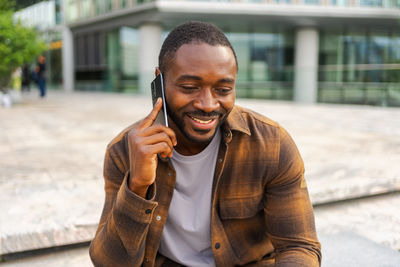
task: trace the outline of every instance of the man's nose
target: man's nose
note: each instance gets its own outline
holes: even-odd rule
[[[219,103],[213,94],[212,89],[204,88],[201,92],[197,99],[194,102],[194,107],[201,110],[205,112],[211,112],[217,110],[219,107]]]

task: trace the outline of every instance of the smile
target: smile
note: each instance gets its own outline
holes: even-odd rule
[[[209,131],[213,129],[216,125],[218,121],[218,117],[209,117],[203,116],[205,117],[198,116],[200,117],[195,117],[191,115],[189,115],[186,117],[190,119],[190,122],[189,122],[192,128],[192,129],[196,130]]]
[[[197,122],[203,124],[207,124],[213,121],[215,119],[203,120],[190,116],[191,118],[192,119]]]

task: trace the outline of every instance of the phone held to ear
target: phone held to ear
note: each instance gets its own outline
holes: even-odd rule
[[[168,122],[166,106],[166,101],[165,94],[163,76],[161,72],[152,82],[151,84],[151,88],[153,107],[157,101],[158,98],[162,98],[162,107],[154,123],[156,124],[160,124],[164,125],[168,127]]]

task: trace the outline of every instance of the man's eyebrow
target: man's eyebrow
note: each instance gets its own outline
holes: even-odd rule
[[[225,83],[234,84],[235,82],[235,80],[230,78],[223,78],[218,81],[220,83]]]
[[[178,83],[179,81],[190,80],[194,80],[201,81],[202,79],[201,77],[193,75],[182,75],[177,79]]]
[[[203,79],[201,77],[193,75],[181,75],[177,80],[178,82],[186,80],[191,80],[202,81]],[[218,79],[218,83],[225,83],[234,84],[235,82],[235,80],[230,78],[223,78],[219,80]]]

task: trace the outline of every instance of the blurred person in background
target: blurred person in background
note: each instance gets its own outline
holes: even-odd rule
[[[162,107],[162,98],[158,100],[147,117],[124,130],[108,145],[104,163],[105,193],[105,203],[96,234],[90,246],[90,256],[95,266],[125,267],[130,266],[224,266],[281,266],[308,267],[321,266],[321,249],[316,234],[313,211],[304,176],[304,165],[296,146],[288,133],[277,123],[250,110],[235,105],[235,85],[238,66],[235,52],[227,38],[221,30],[212,24],[200,22],[188,22],[173,29],[163,43],[159,57],[159,65],[155,70],[155,76],[163,74],[169,127],[154,122]]]
[[[35,70],[37,82],[40,93],[40,97],[43,98],[46,96],[46,71],[45,58],[42,54],[38,57],[38,61]]]

